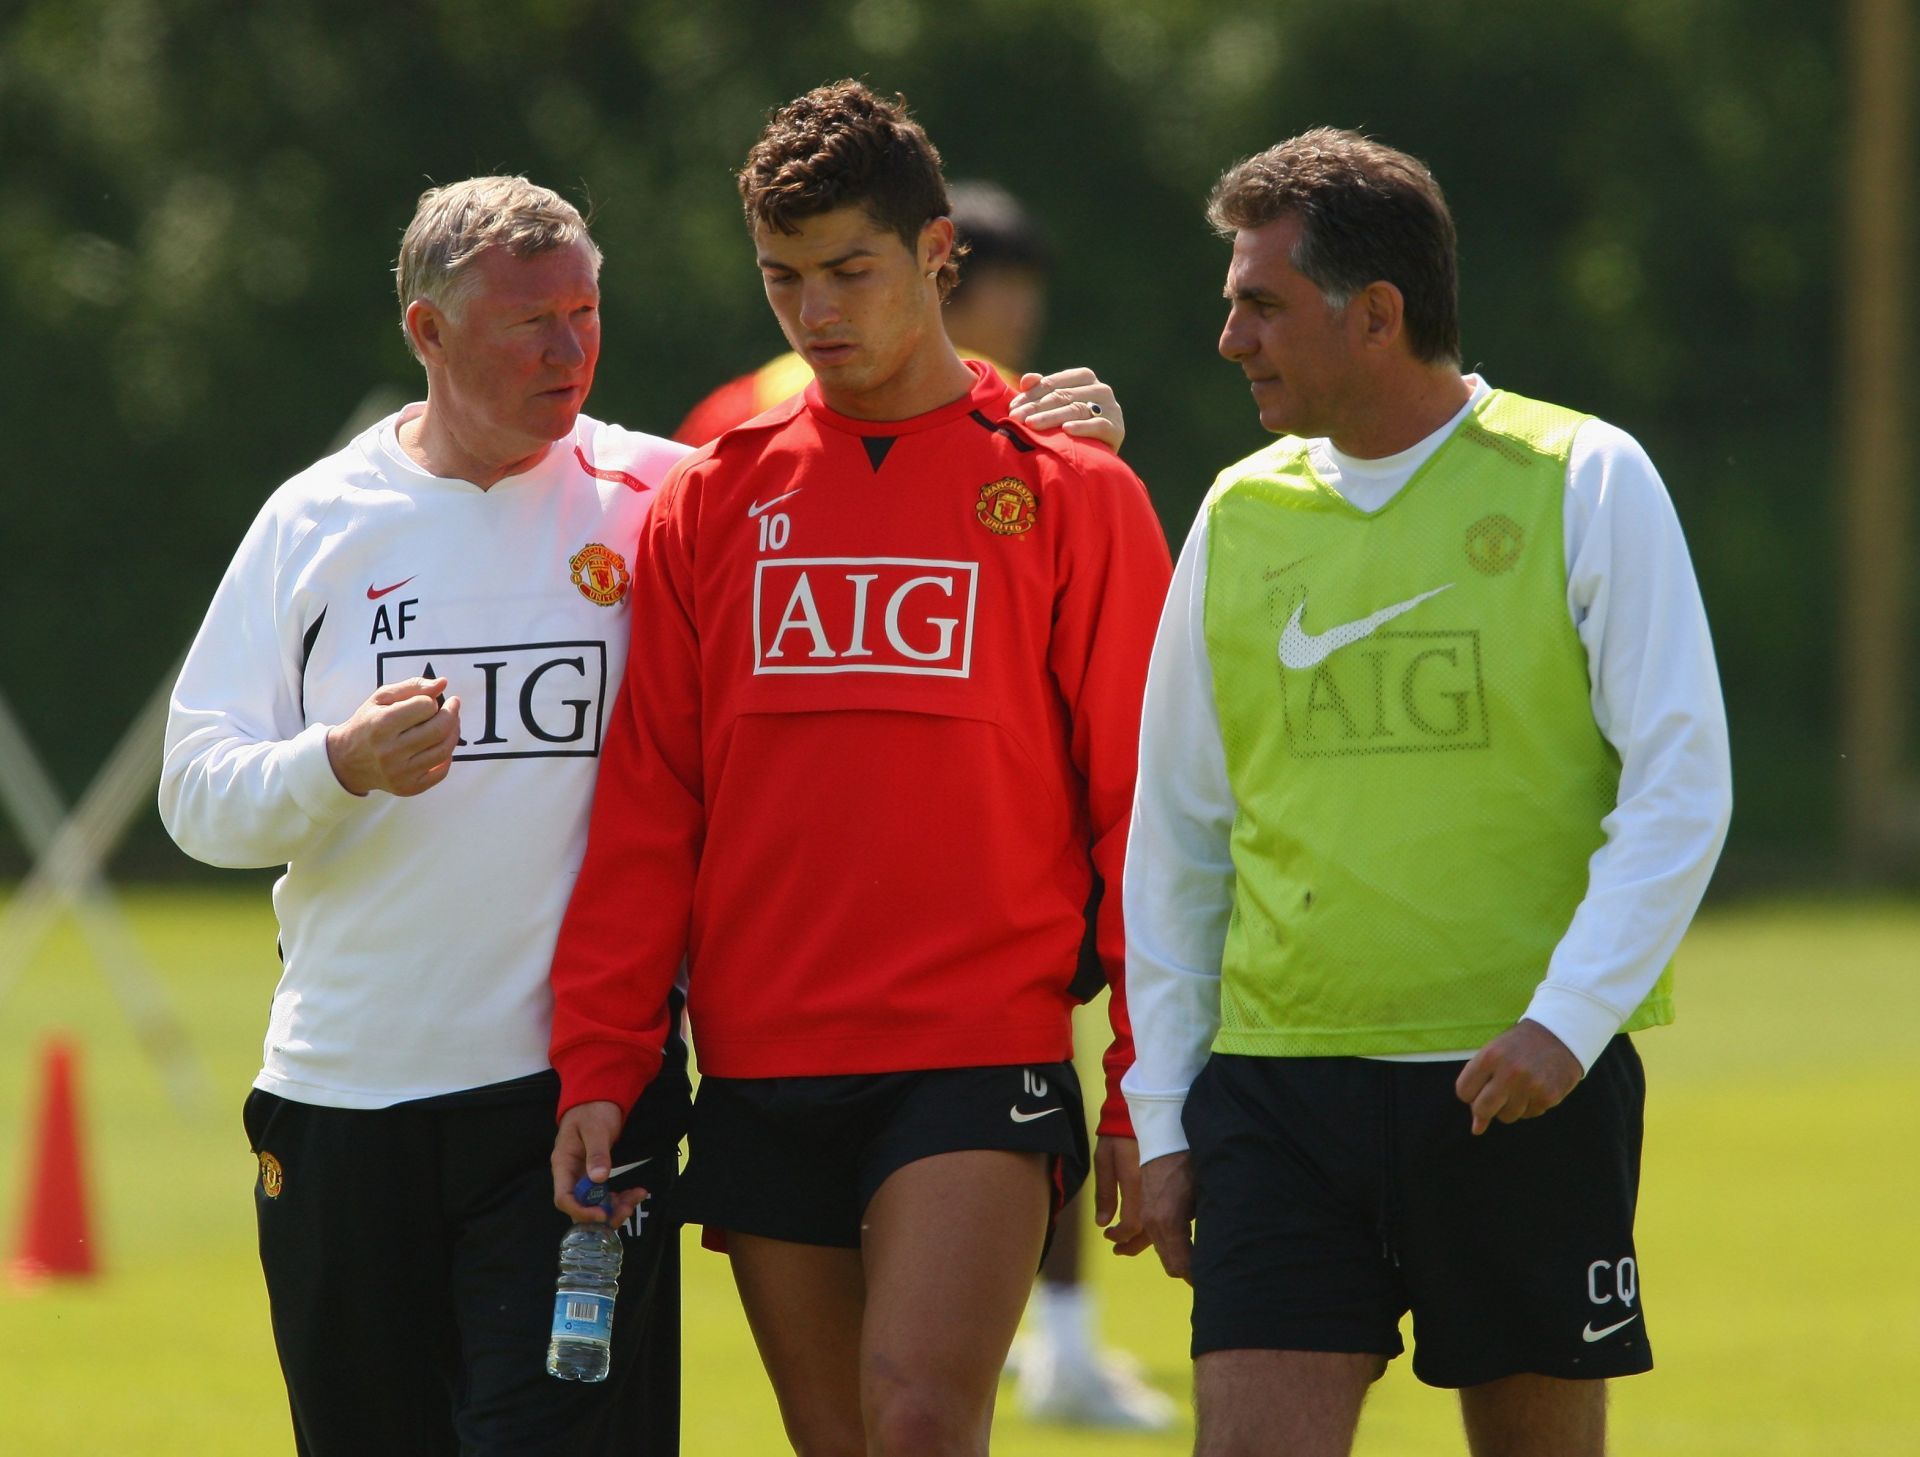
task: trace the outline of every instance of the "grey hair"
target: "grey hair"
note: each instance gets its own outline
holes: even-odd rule
[[[1407,338],[1417,359],[1432,364],[1460,362],[1455,226],[1436,180],[1420,160],[1354,132],[1321,127],[1301,134],[1231,166],[1217,182],[1207,205],[1207,219],[1224,237],[1296,216],[1302,227],[1290,261],[1336,311],[1375,281],[1389,282],[1402,292]]]
[[[520,258],[583,241],[597,273],[603,258],[580,211],[556,193],[518,176],[485,176],[431,188],[420,197],[414,217],[404,233],[394,271],[404,330],[410,352],[420,355],[405,327],[405,312],[416,299],[425,301],[454,318],[471,288],[469,264],[485,249],[499,247]]]

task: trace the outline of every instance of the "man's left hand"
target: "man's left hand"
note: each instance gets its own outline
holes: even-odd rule
[[[550,1163],[556,1208],[578,1222],[602,1222],[613,1225],[623,1224],[649,1195],[643,1187],[608,1192],[606,1203],[596,1206],[582,1205],[572,1193],[581,1176],[603,1185],[611,1176],[611,1148],[623,1129],[624,1119],[619,1105],[610,1101],[595,1101],[570,1106],[561,1118]]]
[[[1584,1077],[1582,1065],[1564,1043],[1542,1025],[1524,1019],[1485,1045],[1469,1060],[1456,1081],[1456,1096],[1471,1107],[1473,1135],[1480,1135],[1496,1120],[1507,1124],[1546,1113],[1560,1103]]]
[[[1151,1243],[1142,1221],[1142,1200],[1137,1141],[1131,1137],[1103,1136],[1098,1139],[1095,1155],[1095,1219],[1118,1255],[1137,1255]]]
[[[1015,421],[1037,432],[1057,428],[1071,435],[1096,440],[1118,452],[1125,436],[1123,413],[1111,387],[1099,380],[1092,370],[1082,367],[1047,374],[1027,373],[1020,378],[1021,393],[1014,398],[1009,414]]]

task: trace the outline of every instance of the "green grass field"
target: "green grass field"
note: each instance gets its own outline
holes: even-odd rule
[[[1640,1038],[1651,1085],[1639,1252],[1660,1369],[1615,1388],[1616,1451],[1681,1457],[1920,1452],[1920,1407],[1909,1384],[1920,1365],[1919,1175],[1920,907],[1800,904],[1709,915],[1690,938],[1680,962],[1681,1022]],[[138,893],[129,899],[137,928],[204,1060],[213,1090],[207,1107],[184,1119],[170,1105],[76,933],[65,927],[0,1005],[0,1224],[9,1258],[19,1229],[42,1038],[60,1028],[79,1039],[94,1219],[107,1271],[97,1282],[0,1290],[0,1453],[34,1457],[85,1447],[122,1454],[256,1457],[292,1447],[251,1240],[250,1184],[256,1172],[239,1127],[238,1106],[255,1068],[274,971],[272,920],[263,888],[228,894]],[[721,1258],[687,1247],[685,1450],[693,1457],[778,1453],[785,1447]],[[1116,1261],[1102,1251],[1094,1262],[1110,1339],[1142,1356],[1155,1380],[1185,1398],[1185,1295],[1150,1260]],[[1463,1452],[1450,1396],[1421,1387],[1398,1362],[1368,1404],[1358,1450],[1370,1457]],[[1094,1436],[1030,1427],[1005,1401],[994,1450],[1005,1454],[1186,1453],[1191,1429],[1161,1439]]]

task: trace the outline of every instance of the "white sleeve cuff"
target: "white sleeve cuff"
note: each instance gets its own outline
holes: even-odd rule
[[[1523,1017],[1547,1029],[1573,1052],[1586,1073],[1620,1028],[1624,1018],[1609,1006],[1581,992],[1544,982],[1537,989]]]
[[[1173,1097],[1162,1096],[1144,1097],[1129,1095],[1127,1101],[1138,1145],[1139,1160],[1143,1164],[1162,1155],[1184,1151],[1189,1145],[1181,1120],[1185,1101],[1184,1095]]]
[[[326,738],[330,725],[315,722],[284,744],[284,770],[289,793],[295,802],[317,826],[329,826],[345,818],[357,806],[365,803],[365,796],[355,796],[342,785],[334,773],[327,753]]]

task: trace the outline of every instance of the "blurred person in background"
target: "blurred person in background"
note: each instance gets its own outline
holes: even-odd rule
[[[1125,877],[1130,996],[1139,1054],[1124,1083],[1140,1138],[1146,1227],[1169,1274],[1191,1280],[1199,1454],[1347,1453],[1366,1391],[1402,1347],[1397,1325],[1412,1310],[1416,1377],[1459,1392],[1469,1447],[1479,1457],[1601,1457],[1607,1381],[1652,1365],[1634,1236],[1645,1080],[1628,1032],[1671,1021],[1670,960],[1699,903],[1726,834],[1731,800],[1726,727],[1711,642],[1689,554],[1665,487],[1641,447],[1614,426],[1461,373],[1454,228],[1438,186],[1418,160],[1352,133],[1318,129],[1235,165],[1217,182],[1207,216],[1232,243],[1220,353],[1244,371],[1262,426],[1282,438],[1221,473],[1184,545],[1156,642],[1143,717],[1139,788]]]
[[[1062,1212],[1028,1312],[1028,1332],[1016,1341],[1008,1363],[1023,1410],[1034,1420],[1098,1427],[1162,1431],[1176,1420],[1173,1400],[1142,1382],[1136,1361],[1124,1353],[1100,1350],[1096,1298],[1081,1276],[1085,1248],[1083,1212],[1078,1195]],[[944,303],[945,331],[962,358],[987,362],[1012,385],[1042,390],[1085,385],[1094,378],[1085,370],[1043,376],[1027,373],[1045,318],[1051,253],[1033,217],[1009,191],[989,181],[965,180],[950,185],[953,226],[964,256],[961,273]],[[814,376],[805,359],[791,351],[721,386],[696,405],[674,433],[677,441],[699,446],[802,391]],[[1111,411],[1089,419],[1074,410],[1059,422],[1067,431],[1106,441],[1118,449],[1122,439]],[[1102,1225],[1112,1218],[1110,1209],[1095,1213]]]
[[[847,81],[802,96],[772,116],[739,179],[768,302],[817,378],[804,392],[700,449],[670,476],[641,540],[631,661],[596,798],[589,851],[556,948],[553,1058],[566,1107],[555,1149],[555,1200],[569,1210],[574,1178],[604,1167],[629,1100],[651,1080],[669,1022],[664,999],[684,958],[702,1072],[678,1212],[724,1246],[794,1449],[811,1454],[985,1453],[999,1374],[1055,1215],[1089,1165],[1069,1012],[1098,988],[1081,956],[1095,875],[1115,883],[1132,794],[1138,699],[1168,556],[1143,487],[1105,446],[1028,429],[1040,410],[1095,417],[1088,387],[1066,386],[1024,404],[989,367],[960,360],[943,328],[942,299],[956,278],[955,233],[937,152],[901,106]],[[1118,895],[1098,913],[1098,971],[1114,981],[1109,1086],[1094,1163],[1122,1243],[1136,1238],[1133,1147],[1116,1081],[1128,1058]]]
[[[216,866],[286,868],[273,889],[283,967],[244,1124],[261,1169],[255,1191],[260,1253],[300,1453],[666,1453],[678,1450],[677,1240],[651,1200],[671,1187],[689,1098],[684,1043],[672,1032],[661,1069],[617,1134],[614,1184],[633,1190],[607,1381],[557,1381],[544,1371],[563,1218],[552,1206],[547,1169],[558,1083],[547,1061],[548,961],[584,841],[605,720],[626,664],[631,551],[654,490],[686,448],[582,415],[600,350],[599,251],[572,205],[519,177],[481,177],[426,192],[403,239],[396,274],[405,340],[426,371],[426,394],[279,487],[261,509],[219,587],[173,693],[160,795],[162,818],[183,850]]]

